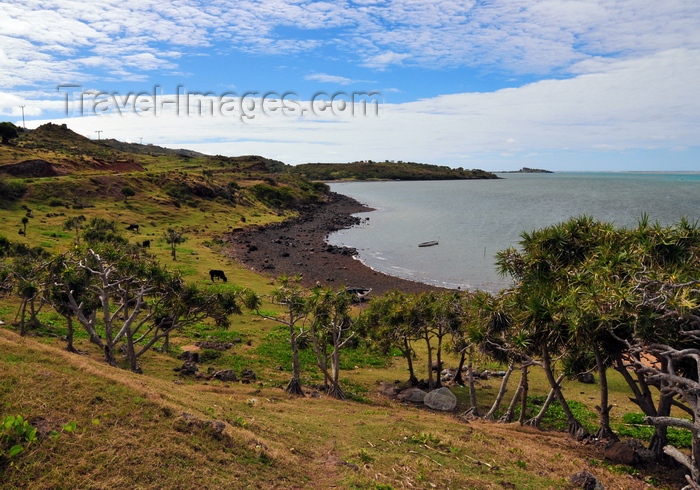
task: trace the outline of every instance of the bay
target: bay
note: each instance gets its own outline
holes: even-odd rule
[[[700,173],[581,173],[501,174],[499,180],[346,182],[331,184],[331,190],[351,197],[376,210],[358,214],[363,219],[361,225],[331,234],[328,239],[330,244],[357,248],[359,260],[376,271],[410,280],[456,289],[482,289],[494,292],[510,285],[510,280],[498,275],[495,268],[495,253],[511,246],[517,246],[521,233],[564,221],[573,216],[586,215],[621,226],[633,227],[644,214],[664,225],[672,224],[685,217],[692,221],[700,220]],[[438,239],[439,245],[431,247],[418,247],[419,243]]]

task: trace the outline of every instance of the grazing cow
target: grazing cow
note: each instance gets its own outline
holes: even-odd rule
[[[212,282],[214,282],[214,279],[217,278],[221,279],[225,284],[227,281],[227,279],[224,273],[224,271],[220,270],[211,270],[209,271]]]
[[[126,229],[130,231],[136,231],[138,234],[139,230],[139,225],[137,224],[131,224],[127,226]]]
[[[150,240],[144,240],[142,243],[142,247],[145,248],[150,248]]]

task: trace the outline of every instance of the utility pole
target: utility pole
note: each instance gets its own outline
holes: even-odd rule
[[[26,130],[25,118],[24,111],[25,105],[20,105],[20,107],[22,111],[23,128]]]
[[[100,140],[100,134],[104,131],[102,130],[98,130],[94,131],[96,132],[98,136],[98,140]]]
[[[142,146],[143,142],[142,144],[143,137],[140,137],[140,143]]]

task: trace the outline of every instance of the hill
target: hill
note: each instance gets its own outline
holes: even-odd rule
[[[79,346],[86,354],[74,355],[48,344],[45,339],[22,338],[4,329],[0,331],[0,368],[6,375],[0,378],[0,392],[5,401],[2,414],[24,414],[39,431],[38,440],[10,465],[0,469],[2,490],[30,487],[34,489],[65,488],[98,489],[115,487],[148,489],[229,488],[296,489],[309,488],[510,488],[527,489],[566,488],[565,478],[583,469],[595,472],[607,488],[646,489],[644,481],[600,467],[600,448],[579,445],[560,433],[475,421],[466,424],[449,415],[414,408],[382,397],[372,390],[360,401],[343,402],[322,396],[300,398],[287,395],[264,378],[253,384],[191,381],[176,375],[140,375],[105,366],[86,342]],[[167,355],[150,363],[167,363]]]
[[[337,180],[452,180],[475,179],[494,179],[498,178],[495,174],[478,169],[470,170],[459,168],[454,169],[449,167],[417,163],[388,161],[382,162],[363,161],[348,163],[310,163],[293,166],[288,171],[293,174],[298,175],[310,180],[332,181]]]
[[[250,313],[234,317],[229,330],[201,321],[172,335],[169,352],[162,345],[141,358],[142,376],[103,363],[103,354],[82,331],[76,332],[77,355],[65,352],[66,320],[46,305],[36,304],[38,323],[25,338],[17,336],[17,318],[23,303],[18,290],[5,293],[0,304],[0,380],[1,418],[20,414],[38,429],[39,438],[14,459],[0,456],[0,488],[222,488],[567,488],[566,478],[583,468],[597,475],[607,488],[641,489],[664,478],[675,485],[673,472],[607,463],[601,446],[577,444],[559,432],[561,419],[554,411],[543,431],[511,424],[499,424],[461,417],[469,405],[467,388],[452,387],[459,404],[453,413],[443,413],[379,394],[380,383],[406,379],[406,366],[400,357],[388,356],[359,341],[342,353],[341,380],[351,400],[340,402],[322,393],[323,377],[309,348],[300,351],[305,397],[292,397],[283,391],[291,370],[288,330]],[[242,228],[254,229],[305,215],[300,211],[328,201],[328,187],[289,172],[284,163],[258,156],[226,157],[172,152],[135,153],[85,138],[61,126],[48,125],[20,135],[13,144],[0,146],[0,234],[28,247],[36,246],[56,255],[75,248],[76,231],[66,226],[68,220],[81,217],[115,220],[128,241],[144,254],[180,271],[187,283],[221,293],[247,287],[263,295],[272,292],[274,270],[259,275],[225,253],[225,237]],[[594,420],[598,386],[565,381],[564,389],[585,420]],[[479,380],[479,409],[485,412],[493,401],[499,381]],[[531,372],[529,399],[542,403],[549,390],[541,372]],[[625,390],[610,393],[616,422],[632,408]],[[305,244],[307,237],[285,237],[285,231],[279,230],[269,239],[296,245],[309,255],[319,252]],[[255,372],[255,379],[220,381],[212,373],[226,369]],[[177,247],[177,261],[163,236],[168,229],[178,229],[187,240]],[[199,354],[198,371],[188,375],[182,371],[184,352]],[[225,270],[229,282],[213,284],[208,270]],[[425,368],[426,351],[416,347],[416,362]],[[504,366],[482,358],[483,366],[497,371]],[[456,365],[457,355],[445,352],[444,363]],[[623,386],[623,381],[612,372],[610,386]],[[280,307],[267,300],[264,307],[272,311]],[[322,270],[333,270],[331,261]]]

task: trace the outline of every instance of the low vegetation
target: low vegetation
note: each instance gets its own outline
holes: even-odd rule
[[[346,163],[312,163],[293,166],[288,169],[290,173],[301,176],[307,179],[321,181],[346,180],[452,180],[475,179],[494,179],[498,178],[495,174],[478,169],[471,170],[460,168],[454,169],[450,167],[399,161],[400,162],[388,161],[381,162],[365,161]]]

